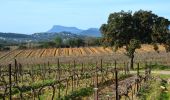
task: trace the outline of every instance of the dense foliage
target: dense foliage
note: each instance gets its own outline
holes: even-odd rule
[[[170,21],[167,19],[163,17],[159,17],[159,16],[155,14],[150,11],[145,11],[141,10],[137,11],[136,11],[133,15],[131,11],[127,12],[122,11],[120,12],[111,13],[108,19],[107,24],[103,24],[100,29],[102,34],[102,41],[104,46],[115,46],[115,50],[124,46],[127,52],[127,54],[125,54],[131,58],[131,59],[130,63],[133,63],[134,54],[136,49],[139,48],[141,43],[150,43],[154,44],[155,49],[159,49],[157,48],[156,47],[157,43],[159,43],[164,44],[168,51],[170,46],[170,36],[169,29]],[[130,64],[131,66],[131,68],[133,68],[133,64]]]

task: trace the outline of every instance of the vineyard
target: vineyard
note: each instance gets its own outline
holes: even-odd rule
[[[129,99],[133,100],[137,96],[134,94],[138,93],[143,84],[151,79],[150,72],[151,74],[151,69],[147,63],[144,65],[138,63],[136,66],[137,69],[136,73],[131,73],[127,63],[117,63],[116,61],[113,63],[105,63],[102,59],[96,63],[86,63],[78,64],[74,61],[69,63],[61,63],[58,58],[56,66],[50,63],[46,63],[42,65],[31,65],[23,66],[15,60],[14,65],[10,64],[6,66],[1,66],[0,69],[0,98],[6,100],[7,98],[11,100],[26,100],[30,99],[37,100],[90,100],[106,100],[106,99],[110,100]],[[140,73],[140,68],[145,67],[145,73]]]
[[[59,48],[39,49],[17,50],[6,52],[0,52],[0,58],[1,63],[0,68],[0,99],[7,100],[5,99],[16,100],[31,100],[29,99],[38,100],[101,100],[120,100],[120,99],[124,100],[128,99],[131,100],[139,98],[138,93],[139,95],[141,90],[145,85],[147,83],[151,83],[149,82],[155,78],[151,74],[151,64],[169,64],[169,53],[166,53],[164,47],[159,45],[159,53],[155,51],[152,46],[148,45],[143,45],[141,49],[138,49],[135,55],[135,59],[134,63],[135,71],[132,72],[130,68],[129,69],[128,57],[124,55],[126,49],[119,49],[116,53],[110,48],[96,47],[74,48]]]
[[[45,62],[46,63],[50,62],[51,63],[56,63],[56,61],[59,57],[62,63],[63,62],[69,62],[73,60],[73,59],[77,61],[82,62],[87,61],[85,62],[91,61],[92,58],[94,62],[95,62],[102,58],[103,59],[108,62],[114,59],[115,60],[119,61],[121,58],[121,61],[127,61],[128,59],[128,57],[124,55],[125,51],[126,50],[122,48],[115,52],[111,49],[113,48],[94,47],[86,47],[82,48],[58,48],[40,49],[33,49],[19,50],[15,50],[7,52],[0,52],[0,60],[1,64],[9,64],[9,62],[15,60],[13,59],[17,59],[21,64],[41,64]],[[150,60],[155,60],[153,61],[161,60],[166,62],[169,58],[168,55],[170,54],[165,52],[165,48],[163,46],[159,45],[159,53],[155,51],[154,52],[153,46],[149,45],[142,45],[142,47],[141,49],[137,49],[136,52],[135,57],[136,61],[142,61],[147,59]],[[81,59],[78,58],[81,57]]]
[[[1,0],[0,10],[2,8],[0,19],[1,24],[0,31],[0,100],[170,100],[170,17],[170,13],[167,8],[170,4],[170,0],[166,0],[162,1],[158,0],[106,0],[37,0]]]

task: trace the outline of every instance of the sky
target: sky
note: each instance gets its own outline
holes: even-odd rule
[[[162,16],[169,19],[170,21],[170,10],[169,12],[170,4],[170,0],[0,0],[0,32],[10,32],[19,33],[30,34],[38,32],[45,32],[49,30],[54,25],[72,26],[77,27],[81,29],[85,29],[93,27],[94,28],[99,28],[102,24],[107,22],[107,19],[110,13],[122,11],[121,10],[127,11],[131,10],[133,12],[141,9],[144,10],[150,10],[154,13],[160,16]]]

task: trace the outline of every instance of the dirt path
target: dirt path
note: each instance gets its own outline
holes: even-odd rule
[[[159,74],[166,74],[170,75],[170,71],[152,71],[152,73]]]
[[[170,75],[170,71],[161,70],[159,71],[151,71],[151,73],[158,74],[165,74]],[[132,73],[136,73],[136,71],[129,71]],[[143,72],[145,71],[141,71],[139,72]]]

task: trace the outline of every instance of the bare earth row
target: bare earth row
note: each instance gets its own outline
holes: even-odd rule
[[[16,50],[8,52],[0,52],[0,58],[23,58],[40,57],[47,57],[68,56],[80,56],[95,55],[106,54],[110,54],[115,53],[122,54],[126,51],[125,50],[124,48],[117,50],[119,51],[113,52],[112,48],[95,47],[83,47],[81,48],[56,48],[40,49],[34,49],[20,50]],[[154,52],[153,46],[149,45],[143,45],[142,48],[137,50],[138,53],[148,52],[152,52],[152,51]],[[159,46],[159,50],[161,51],[165,51],[164,47],[163,46]]]
[[[21,60],[34,59],[32,58],[40,60],[45,58],[49,59],[50,58],[65,57],[63,58],[72,57],[83,57],[88,56],[86,57],[99,56],[103,56],[116,55],[113,57],[119,57],[119,58],[123,56],[125,52],[125,49],[123,48],[120,49],[115,52],[113,50],[111,47],[106,48],[102,47],[82,47],[78,48],[50,48],[44,49],[46,48],[40,49],[32,49],[20,50],[16,50],[5,52],[0,52],[0,62],[8,62],[14,59],[23,59]],[[136,50],[136,53],[139,54],[140,57],[149,52],[150,53],[154,53],[154,55],[157,55],[154,50],[152,45],[142,45],[142,47],[140,49]],[[159,51],[164,52],[165,52],[165,48],[161,45],[159,45]]]

